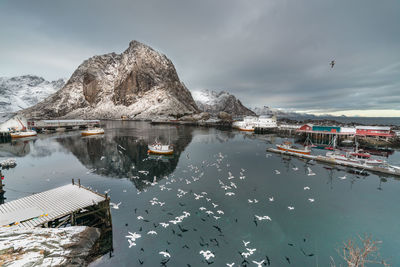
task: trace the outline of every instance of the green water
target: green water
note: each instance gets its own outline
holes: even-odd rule
[[[82,184],[101,192],[110,189],[111,202],[121,202],[119,209],[112,209],[113,231],[113,250],[112,257],[108,254],[94,262],[92,266],[160,266],[160,262],[168,260],[158,253],[167,250],[171,256],[166,266],[209,266],[200,251],[210,250],[215,256],[207,261],[214,266],[224,266],[228,263],[244,264],[258,266],[251,261],[270,260],[270,266],[329,266],[331,256],[338,266],[342,262],[337,252],[345,240],[369,233],[374,239],[381,240],[380,253],[393,266],[400,264],[400,233],[399,180],[392,177],[380,177],[374,174],[359,177],[346,172],[344,168],[336,169],[320,164],[311,164],[295,158],[287,158],[266,152],[266,148],[282,141],[278,136],[255,135],[234,131],[178,126],[153,126],[145,122],[106,121],[104,136],[83,138],[76,132],[42,135],[32,140],[0,145],[0,159],[12,156],[17,158],[17,168],[4,170],[7,201],[70,183],[72,178],[80,178]],[[175,154],[169,157],[147,156],[147,145],[156,139],[175,144]],[[140,234],[135,246],[128,248],[128,231]],[[386,160],[396,164],[400,163],[400,155],[396,152]],[[186,212],[191,214],[175,225],[171,221]],[[257,249],[245,259],[240,254],[247,249]],[[258,221],[255,216],[270,216],[271,220]],[[154,197],[165,205],[150,204]],[[308,176],[308,166],[316,176]],[[226,190],[221,188],[222,184],[232,188]],[[165,229],[160,222],[170,223]],[[156,231],[157,235],[146,234],[152,230]],[[204,196],[196,201],[195,194]],[[243,241],[250,241],[246,248]],[[152,185],[155,175],[157,184]],[[345,180],[337,178],[345,175]],[[235,193],[231,197],[226,192]],[[217,214],[218,209],[225,214]],[[214,214],[206,215],[211,210]]]

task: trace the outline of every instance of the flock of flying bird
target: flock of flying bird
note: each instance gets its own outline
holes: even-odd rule
[[[230,167],[230,164],[224,162],[226,156],[221,153],[214,155],[215,162],[211,163],[203,161],[200,167],[189,164],[187,170],[182,170],[182,174],[187,178],[179,178],[172,174],[168,177],[163,177],[162,181],[157,181],[157,177],[147,177],[149,171],[137,171],[143,176],[141,180],[153,189],[158,189],[167,193],[172,192],[176,194],[176,199],[180,207],[184,207],[188,204],[183,203],[183,199],[193,201],[190,204],[190,212],[185,210],[173,218],[165,219],[157,221],[147,219],[150,210],[146,209],[141,215],[137,214],[139,208],[135,208],[134,212],[137,220],[134,224],[141,225],[141,220],[146,226],[150,226],[149,230],[143,231],[142,225],[137,232],[128,232],[127,239],[129,248],[135,247],[144,234],[148,236],[154,236],[158,235],[159,231],[166,231],[170,228],[173,235],[181,237],[188,231],[199,231],[195,228],[190,229],[183,227],[183,222],[195,214],[192,219],[196,219],[200,217],[203,223],[208,223],[212,224],[212,228],[218,236],[207,239],[200,236],[198,243],[200,246],[198,255],[202,258],[203,263],[209,264],[213,264],[216,257],[216,250],[224,240],[225,234],[220,224],[220,219],[226,214],[223,209],[224,203],[215,201],[206,191],[198,192],[194,191],[196,187],[190,184],[197,182],[206,177],[204,174],[207,169],[215,167],[218,172],[222,172],[222,167]],[[246,178],[246,170],[242,168],[236,177],[231,171],[228,171],[228,175],[222,178],[223,174],[218,180],[218,184],[227,201],[231,201],[230,198],[234,198],[238,192],[237,190]],[[227,262],[225,266],[247,266],[252,263],[257,266],[271,266],[271,260],[267,255],[261,259],[255,259],[253,255],[258,249],[249,247],[250,241],[243,241],[244,248],[239,253],[240,257],[240,261],[232,262]],[[166,201],[160,201],[157,197],[153,197],[148,203],[152,206],[162,208],[161,211],[165,212],[170,216],[174,216],[174,214],[165,209]],[[253,221],[256,227],[260,223],[267,224],[273,220],[269,215],[254,214]],[[167,249],[158,252],[162,259],[160,263],[164,267],[175,256]],[[271,203],[275,201],[274,196],[266,196],[266,199],[261,199],[251,198],[247,199],[247,205],[253,205],[260,202]],[[312,176],[316,175],[309,166],[307,169],[307,175]],[[113,209],[118,209],[122,202],[110,204]],[[306,253],[301,247],[301,252],[309,258],[315,255],[312,253]],[[175,183],[182,184],[181,188],[175,188],[171,185]],[[292,205],[287,207],[290,213],[296,208]],[[312,189],[308,186],[304,186],[302,190],[307,191]],[[285,257],[286,263],[291,264],[290,257]],[[144,264],[145,259],[138,259],[140,265]],[[150,190],[147,188],[142,191],[136,193],[141,194]],[[274,170],[275,176],[282,173],[278,170]],[[314,202],[315,198],[307,198],[310,203]],[[181,249],[190,249],[186,243]],[[198,208],[193,207],[196,202],[200,203]],[[293,171],[299,171],[298,167],[293,166]],[[288,246],[295,246],[289,242]],[[167,241],[167,246],[172,243]],[[267,154],[267,158],[273,155]],[[163,218],[160,214],[157,218]],[[338,178],[345,179],[346,176]],[[238,219],[233,220],[237,223]],[[108,189],[105,193],[109,193]],[[189,267],[193,265],[187,264]]]

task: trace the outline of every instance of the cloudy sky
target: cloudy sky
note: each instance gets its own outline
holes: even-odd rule
[[[267,106],[314,112],[354,115],[400,115],[400,0],[325,0],[220,0],[175,0],[111,1],[101,0],[35,1],[1,0],[0,5],[0,76],[13,76],[25,74],[37,74],[47,79],[68,78],[82,61],[94,55],[126,50],[130,40],[138,40],[167,55],[175,65],[181,79],[190,90],[206,89],[227,91],[237,96],[246,106]],[[332,70],[328,64],[333,59],[337,62]]]

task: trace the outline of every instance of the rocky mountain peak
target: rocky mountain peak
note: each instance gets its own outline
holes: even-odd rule
[[[120,54],[112,53],[92,57],[84,61],[75,71],[65,86],[49,99],[23,112],[29,116],[36,114],[41,117],[90,118],[119,118],[124,115],[131,118],[144,119],[156,116],[172,116],[177,117],[198,112],[197,107],[190,93],[180,80],[173,64],[167,57],[148,46],[137,41],[131,41],[128,48]]]

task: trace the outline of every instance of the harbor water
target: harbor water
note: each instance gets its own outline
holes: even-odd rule
[[[90,264],[94,266],[160,266],[161,262],[168,266],[224,266],[228,264],[256,266],[254,262],[264,261],[272,266],[329,266],[332,257],[338,267],[343,261],[338,253],[347,239],[355,239],[366,234],[383,243],[379,245],[381,257],[393,266],[400,265],[400,243],[400,193],[400,179],[390,176],[371,174],[365,176],[349,173],[345,167],[330,166],[266,152],[267,148],[283,141],[280,137],[273,135],[258,135],[231,130],[171,125],[152,125],[146,122],[118,121],[103,121],[105,132],[103,136],[81,137],[78,131],[40,135],[34,138],[0,144],[0,161],[13,156],[17,161],[17,167],[3,171],[5,187],[5,202],[70,183],[72,178],[81,179],[81,183],[102,193],[107,192],[113,203],[121,203],[118,209],[112,209],[113,235],[113,253],[105,255]],[[172,156],[156,156],[147,154],[147,145],[157,139],[162,142],[173,144],[175,150]],[[394,165],[400,165],[400,153],[396,151],[384,159]],[[139,234],[131,248],[127,237],[129,232]],[[167,252],[171,257],[165,256],[159,252]],[[315,175],[309,175],[309,167]],[[206,259],[206,253],[213,255]]]

